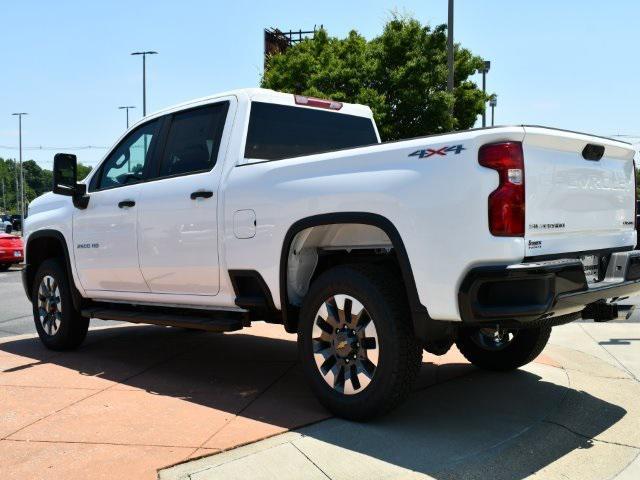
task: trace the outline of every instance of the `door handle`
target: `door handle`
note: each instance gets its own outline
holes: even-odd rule
[[[125,208],[134,207],[135,205],[135,201],[131,200],[123,200],[118,203],[118,207],[121,208]]]
[[[193,201],[194,200],[198,198],[210,198],[214,195],[212,191],[196,191],[191,193],[190,197]]]

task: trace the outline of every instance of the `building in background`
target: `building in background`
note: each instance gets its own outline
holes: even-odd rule
[[[264,29],[264,64],[266,69],[267,59],[272,55],[282,53],[293,44],[298,43],[307,38],[313,38],[317,30],[315,24],[313,30],[309,31],[301,31],[303,30],[285,32],[273,27]],[[320,25],[319,29],[323,29],[323,25]]]

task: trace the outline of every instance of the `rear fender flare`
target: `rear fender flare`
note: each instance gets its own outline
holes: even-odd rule
[[[385,217],[377,214],[366,212],[342,212],[338,213],[323,214],[307,217],[297,221],[289,228],[284,238],[281,254],[279,282],[280,286],[280,298],[283,323],[287,332],[293,333],[297,332],[297,309],[289,303],[287,296],[287,270],[288,256],[292,241],[299,232],[308,228],[325,225],[350,223],[371,225],[379,228],[386,233],[392,243],[398,259],[412,316],[416,336],[420,337],[425,328],[426,320],[430,319],[426,306],[421,305],[408,255],[400,234],[392,222]]]

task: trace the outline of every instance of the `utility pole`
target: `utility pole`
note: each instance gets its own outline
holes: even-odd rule
[[[122,109],[126,110],[126,128],[128,131],[129,125],[129,109],[133,109],[136,107],[134,106],[120,106],[117,108],[122,110]]]
[[[159,54],[155,51],[141,51],[137,52],[134,52],[130,55],[142,55],[143,63],[142,61],[143,69],[143,117],[147,116],[146,115],[146,55]]]
[[[454,0],[448,0],[448,16],[447,39],[447,59],[448,73],[447,90],[452,93],[454,88]]]
[[[483,67],[481,71],[482,75],[482,82],[483,96],[486,96],[486,75],[489,71],[490,70],[491,62],[489,61],[484,61],[484,63]],[[486,101],[485,104],[485,108],[483,109],[482,118],[482,127],[486,127]]]
[[[24,178],[22,160],[22,116],[29,114],[25,112],[18,112],[11,115],[18,116],[19,122],[19,158],[20,180],[20,202],[19,207],[22,220],[20,221],[24,222],[25,215],[24,200]]]

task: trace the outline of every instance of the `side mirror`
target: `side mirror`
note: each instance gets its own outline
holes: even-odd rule
[[[89,202],[89,198],[86,185],[81,183],[77,183],[77,160],[76,156],[72,154],[59,153],[54,156],[53,177],[53,193],[73,197],[73,203],[76,208],[82,209],[86,209]]]
[[[59,153],[54,156],[53,175],[53,193],[68,196],[75,196],[77,193],[77,160],[76,156],[72,154]]]

